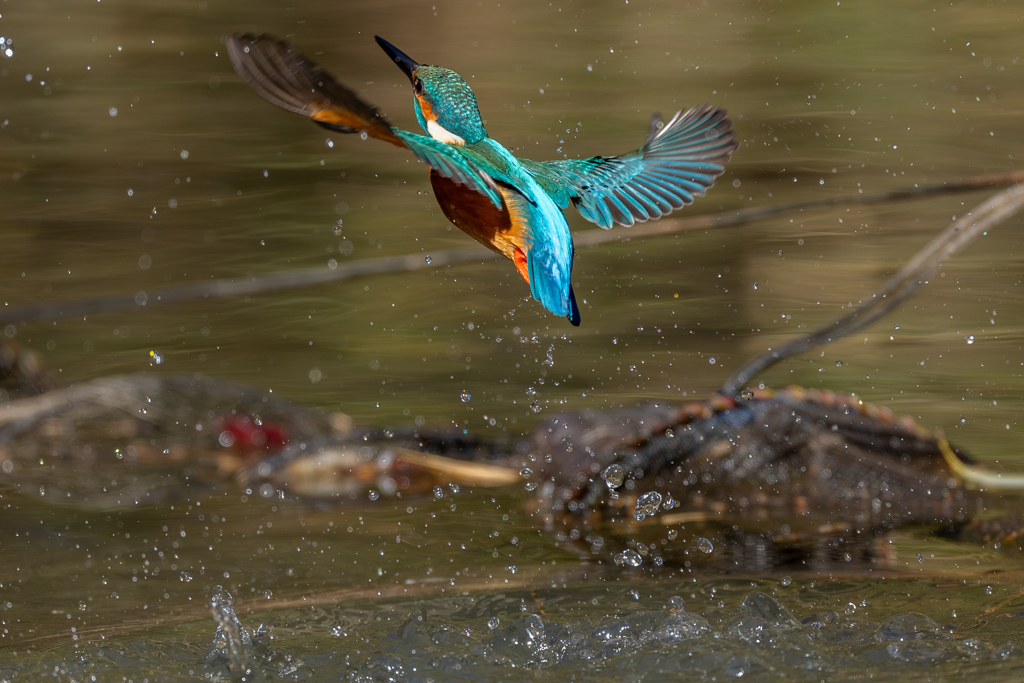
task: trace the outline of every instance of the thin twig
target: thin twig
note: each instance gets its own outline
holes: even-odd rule
[[[340,265],[334,270],[321,268],[296,270],[244,278],[230,278],[170,287],[153,293],[146,293],[145,303],[140,303],[138,294],[109,296],[74,302],[32,305],[0,312],[0,325],[82,316],[90,314],[177,303],[188,300],[245,296],[343,281],[361,276],[395,272],[411,271],[467,261],[478,261],[497,258],[497,254],[481,247],[469,247],[434,252],[428,264],[423,254],[358,260]]]
[[[748,363],[730,377],[719,392],[733,396],[753,377],[777,362],[815,347],[826,344],[865,327],[890,311],[909,297],[932,276],[942,263],[965,248],[979,235],[1024,209],[1024,182],[1002,191],[956,221],[919,251],[905,266],[866,301],[841,318],[798,339],[788,342],[777,349],[768,351]]]
[[[723,212],[679,220],[663,220],[634,227],[614,233],[590,232],[573,236],[576,246],[591,246],[619,239],[653,236],[688,231],[730,227],[812,209],[852,205],[866,205],[910,200],[933,196],[964,192],[1024,182],[1024,170],[1012,173],[979,175],[931,186],[910,188],[872,194],[847,195],[771,207],[759,207],[736,211]]]
[[[424,254],[366,259],[340,264],[333,270],[321,268],[296,270],[244,278],[231,278],[174,286],[141,297],[137,294],[105,296],[87,300],[52,304],[37,304],[0,311],[0,325],[83,316],[92,314],[178,303],[187,300],[252,295],[340,282],[362,276],[431,269],[446,265],[470,261],[485,261],[498,258],[497,254],[482,247],[467,247],[433,252],[429,264]],[[622,240],[692,231],[725,228],[812,209],[891,202],[974,190],[1024,181],[1024,172],[971,177],[938,185],[865,195],[852,195],[777,206],[747,209],[674,220],[668,219],[612,231],[589,231],[574,234],[576,247],[584,248]]]

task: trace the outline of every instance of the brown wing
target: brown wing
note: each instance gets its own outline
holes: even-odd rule
[[[305,58],[293,46],[266,35],[255,36],[247,34],[230,36],[227,43],[229,56],[238,75],[262,97],[279,107],[300,114],[329,129],[344,133],[364,132],[373,137],[401,147],[407,146],[392,131],[390,123],[370,104],[363,101],[353,92],[336,81],[317,64]]]

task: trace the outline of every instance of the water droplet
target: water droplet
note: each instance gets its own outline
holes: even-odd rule
[[[668,602],[668,609],[670,612],[674,612],[678,613],[685,612],[685,603],[682,597],[677,595],[670,598]]]
[[[519,472],[520,477],[526,480],[530,479],[533,475],[533,471],[527,467],[523,467]]]
[[[526,395],[531,397],[536,395],[536,390],[532,385],[525,390]]]
[[[985,591],[986,595],[993,595],[993,590],[991,585],[985,587]]]
[[[856,611],[857,608],[855,604],[851,602],[852,603],[848,603],[844,611],[845,615],[853,615]]]
[[[635,506],[633,515],[637,521],[641,521],[647,517],[655,514],[662,502],[662,495],[656,491],[649,491],[638,498]]]
[[[429,255],[425,257],[425,261],[428,265],[429,264],[432,262],[432,258]]]
[[[697,546],[700,551],[706,554],[712,553],[714,549],[713,543],[709,540],[702,537],[697,540]]]
[[[116,116],[118,112],[117,108],[113,107],[112,106],[109,110],[109,115],[112,117],[116,117]]]
[[[670,529],[667,533],[667,536],[669,540],[675,540],[678,536],[678,530],[674,529]]]
[[[532,492],[536,490],[539,486],[539,482],[529,482],[524,485],[524,489],[528,492]]]
[[[530,403],[530,408],[531,412],[535,413],[539,413],[542,409],[538,401],[534,401]]]
[[[460,400],[464,403],[469,402],[471,398],[471,394],[467,390],[463,390],[460,395]]]
[[[374,501],[378,500],[380,496],[379,493],[373,490],[370,490],[368,496],[368,497],[370,501]]]
[[[189,156],[189,152],[186,150],[182,150],[180,154],[181,159],[186,160]]]
[[[786,575],[781,578],[780,583],[781,587],[787,587],[792,584],[792,580],[790,576]]]
[[[498,617],[492,617],[488,620],[487,625],[490,630],[494,630],[498,628],[500,624],[500,621]]]
[[[434,498],[439,500],[443,498],[445,494],[443,488],[440,486],[435,486],[432,491]]]
[[[625,477],[625,473],[622,467],[616,463],[606,468],[602,473],[602,477],[610,488],[618,488],[623,484]]]
[[[163,360],[164,360],[162,355],[159,351],[151,350],[149,354],[151,358],[153,363],[157,365],[162,364]]]
[[[843,366],[843,362],[841,360],[837,360],[835,364],[836,367],[841,367]]]
[[[968,335],[966,338],[966,343],[969,345],[973,344],[976,338],[972,335]]]
[[[639,567],[642,563],[642,557],[634,549],[628,549],[614,555],[613,559],[617,565],[622,566]]]
[[[923,563],[924,561],[924,557],[922,553],[918,553],[917,555],[917,559],[919,563]]]

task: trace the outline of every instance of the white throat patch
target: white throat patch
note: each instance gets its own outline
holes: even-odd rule
[[[427,129],[431,137],[436,140],[452,145],[461,146],[465,145],[465,140],[461,137],[449,131],[439,124],[434,120],[427,120]]]

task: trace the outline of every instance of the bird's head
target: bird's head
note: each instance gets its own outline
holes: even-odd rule
[[[419,123],[430,136],[442,142],[459,145],[476,143],[487,137],[474,95],[469,85],[454,71],[442,67],[419,64],[385,40],[377,36],[376,41],[410,79],[414,90],[414,108]]]

